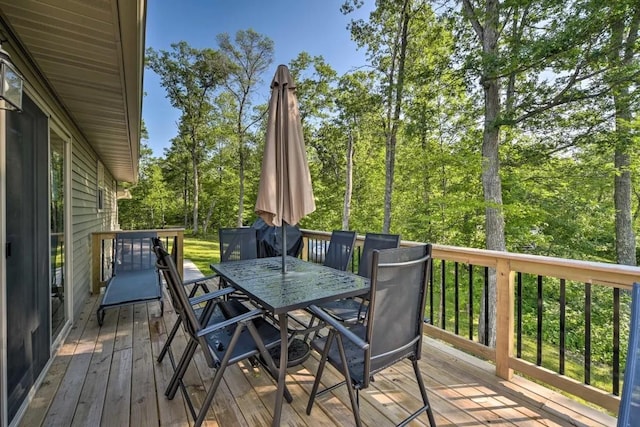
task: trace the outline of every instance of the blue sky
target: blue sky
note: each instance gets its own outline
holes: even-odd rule
[[[321,55],[340,75],[365,63],[365,52],[357,49],[346,27],[351,18],[366,18],[375,1],[366,0],[363,8],[355,13],[347,16],[342,15],[339,9],[344,0],[182,0],[178,2],[169,0],[154,0],[147,3],[146,47],[168,51],[172,42],[185,41],[195,48],[216,47],[216,36],[221,33],[227,33],[233,38],[238,30],[252,29],[272,39],[275,47],[274,63],[263,77],[262,88],[257,88],[258,95],[268,99],[269,84],[278,64],[287,64],[301,52],[306,51],[314,56]],[[153,150],[155,156],[162,156],[164,148],[170,146],[170,141],[176,134],[176,123],[179,117],[178,111],[172,108],[165,96],[165,90],[160,86],[158,77],[149,70],[145,70],[144,83],[143,117],[149,132],[148,144]]]

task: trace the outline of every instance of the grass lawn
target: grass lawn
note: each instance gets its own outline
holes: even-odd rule
[[[208,237],[200,237],[184,236],[184,258],[192,261],[205,276],[211,273],[209,266],[212,262],[219,262],[220,258],[218,239],[212,236]]]

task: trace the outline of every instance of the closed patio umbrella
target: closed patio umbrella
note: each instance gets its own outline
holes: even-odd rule
[[[286,65],[279,65],[271,84],[271,97],[269,103],[267,129],[258,194],[255,209],[256,213],[268,224],[278,226],[285,230],[283,222],[295,226],[301,218],[315,210],[315,204],[303,137],[302,128],[295,89],[295,84]],[[286,251],[282,251],[282,269],[286,272],[285,261]],[[286,234],[283,232],[283,247],[286,248]]]

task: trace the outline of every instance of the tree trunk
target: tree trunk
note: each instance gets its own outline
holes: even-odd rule
[[[626,147],[617,146],[615,153],[615,166],[616,170],[614,194],[614,199],[616,214],[616,254],[618,263],[621,264],[636,266],[636,244],[632,218],[631,203],[632,191],[630,165],[630,158]]]
[[[342,229],[345,230],[349,230],[350,213],[351,205],[353,181],[353,165],[354,143],[352,131],[349,131],[347,146],[346,171],[346,180],[343,206]]]
[[[409,6],[409,1],[405,1],[403,5],[402,13],[399,30],[400,34],[400,49],[397,64],[397,80],[395,83],[395,99],[389,105],[389,109],[393,103],[393,116],[389,124],[389,133],[386,139],[386,171],[385,184],[384,207],[383,233],[389,233],[391,228],[392,198],[395,169],[395,159],[398,129],[401,113],[403,94],[404,72],[408,39],[408,28],[410,19]],[[393,71],[389,84],[393,86]]]
[[[208,226],[210,223],[211,218],[216,204],[215,200],[213,200],[209,208],[206,216],[202,226],[203,230],[203,235],[206,235],[208,230]]]
[[[504,231],[504,218],[502,208],[502,200],[501,179],[499,169],[499,128],[495,123],[500,108],[499,89],[498,81],[494,79],[485,83],[485,119],[482,150],[482,180],[485,205],[486,248],[492,250],[505,251],[506,247]],[[495,270],[491,269],[489,273],[488,294],[488,307],[482,306],[479,324],[479,334],[482,340],[491,347],[495,347],[496,329],[496,307],[497,295]],[[485,329],[485,318],[488,314],[488,330]]]
[[[184,174],[183,187],[183,207],[184,223],[184,227],[188,229],[188,173],[186,169],[185,170]]]
[[[616,172],[614,182],[614,196],[616,235],[616,257],[619,264],[636,266],[636,245],[631,206],[632,192],[632,184],[630,168],[631,163],[629,150],[632,145],[632,139],[629,133],[629,124],[632,119],[631,108],[629,104],[629,89],[630,81],[616,82],[613,76],[613,96],[615,108],[615,146],[614,163]],[[611,43],[610,64],[615,73],[631,65],[640,19],[640,7],[635,10],[635,15],[625,40],[625,24],[620,18],[614,18],[611,23]]]
[[[384,210],[384,216],[382,233],[390,233],[391,221],[392,198],[393,182],[393,178],[395,166],[395,153],[396,137],[391,132],[386,139],[385,176]]]
[[[482,151],[482,180],[485,209],[486,249],[502,251],[506,250],[501,182],[499,166],[499,130],[498,119],[501,113],[500,94],[500,83],[492,68],[491,61],[498,54],[499,20],[499,0],[487,0],[484,18],[484,24],[481,30],[476,29],[486,59],[482,71],[481,83],[483,87],[485,110]],[[481,340],[491,347],[495,347],[496,331],[496,307],[497,295],[495,270],[490,270],[486,292],[488,292],[488,306],[482,305],[479,324],[479,333]],[[471,7],[469,2],[465,2],[465,7]]]
[[[194,192],[193,197],[193,233],[196,234],[198,233],[198,221],[199,199],[199,168],[198,163],[196,158],[194,156],[193,161],[193,182],[194,180],[193,188]]]
[[[243,225],[244,197],[244,186],[245,164],[243,144],[242,138],[240,138],[239,155],[239,199],[237,225],[237,227],[242,227]]]

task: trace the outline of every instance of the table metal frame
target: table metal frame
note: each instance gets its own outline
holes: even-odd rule
[[[334,300],[362,295],[369,291],[369,279],[347,272],[341,271],[292,257],[286,257],[287,272],[282,274],[282,257],[272,257],[212,264],[210,267],[230,284],[277,317],[281,334],[281,353],[274,416],[272,426],[279,426],[284,393],[288,352],[288,313],[305,308],[312,304],[318,304]]]

